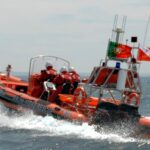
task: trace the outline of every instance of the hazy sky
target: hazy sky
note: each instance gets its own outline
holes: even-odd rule
[[[120,18],[119,19],[119,27],[122,20],[122,16],[127,16],[126,29],[126,33],[124,39],[130,39],[130,36],[138,36],[141,43],[143,42],[144,32],[145,32],[147,20],[150,13],[150,0],[0,0],[0,53],[1,51],[0,60],[0,70],[4,71],[7,64],[12,64],[14,71],[28,71],[30,58],[39,54],[48,55],[55,55],[69,60],[74,67],[80,72],[90,72],[94,66],[99,64],[100,60],[105,57],[107,47],[107,43],[111,33],[115,15],[118,14]],[[141,73],[146,73],[150,74],[149,63],[143,63]],[[146,45],[150,46],[150,28],[147,36]]]

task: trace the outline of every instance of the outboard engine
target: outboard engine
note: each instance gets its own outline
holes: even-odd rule
[[[109,124],[121,122],[128,121],[136,122],[140,117],[140,115],[138,111],[138,107],[132,106],[127,104],[123,104],[117,105],[113,103],[107,102],[100,102],[97,107],[97,111],[96,109],[95,114],[92,121],[93,121],[94,124],[98,124],[103,125],[107,124],[107,125]]]

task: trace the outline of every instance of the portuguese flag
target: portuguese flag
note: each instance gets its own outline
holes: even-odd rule
[[[111,59],[127,59],[132,56],[131,51],[132,48],[130,46],[116,43],[117,42],[110,41],[108,47],[108,51],[107,56]]]

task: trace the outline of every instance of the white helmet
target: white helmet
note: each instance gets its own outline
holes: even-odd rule
[[[65,71],[67,71],[67,70],[66,66],[62,66],[64,67],[61,67],[60,71],[61,73]]]
[[[69,72],[71,72],[75,71],[74,67],[70,67],[69,70]]]
[[[46,68],[49,67],[53,67],[53,64],[50,62],[46,62],[45,66]]]

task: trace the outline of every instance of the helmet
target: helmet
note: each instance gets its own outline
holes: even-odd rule
[[[63,72],[67,72],[67,70],[66,66],[62,66],[64,67],[61,67],[60,72],[62,73]]]
[[[46,62],[45,66],[46,68],[49,67],[53,67],[52,63],[50,62]]]
[[[75,71],[74,67],[70,67],[69,70],[69,72],[74,72]]]

